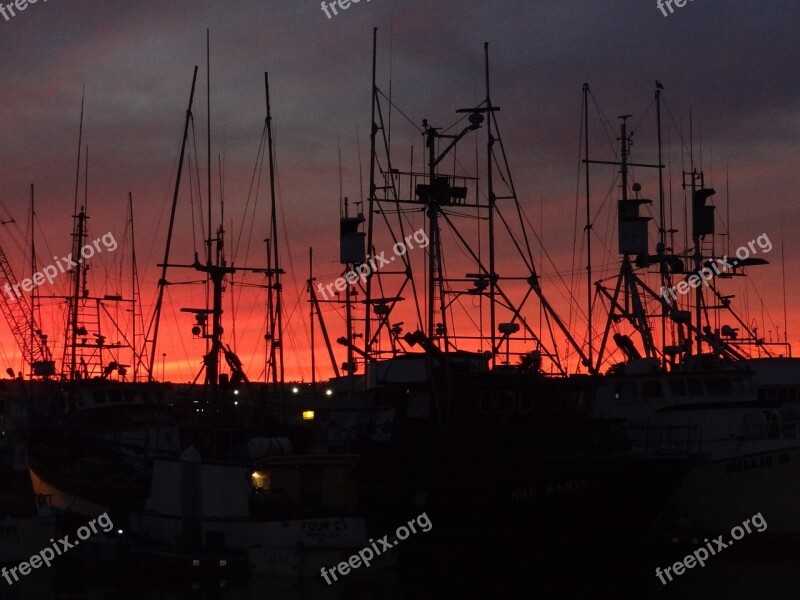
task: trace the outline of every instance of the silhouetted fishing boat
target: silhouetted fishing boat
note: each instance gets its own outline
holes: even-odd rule
[[[373,67],[370,180],[365,212],[349,213],[350,204],[344,198],[340,229],[341,294],[330,300],[324,286],[309,279],[309,293],[316,316],[326,301],[344,305],[347,335],[337,341],[347,349],[347,358],[330,387],[336,392],[316,404],[317,420],[327,425],[333,447],[350,449],[361,455],[360,487],[371,529],[386,530],[414,511],[426,510],[436,524],[435,536],[473,536],[473,540],[502,539],[507,551],[572,542],[597,534],[608,542],[645,533],[659,512],[663,501],[686,473],[694,456],[692,450],[634,449],[622,419],[598,417],[591,411],[600,375],[573,375],[557,349],[562,338],[586,366],[592,362],[546,298],[530,242],[535,237],[518,201],[495,115],[499,109],[489,99],[488,46],[486,50],[486,98],[475,107],[462,109],[451,135],[425,120],[417,130],[425,141],[424,167],[401,169],[391,153],[385,119],[394,106],[377,86]],[[479,129],[487,132],[484,177],[444,169],[463,141]],[[448,270],[468,269],[465,275],[448,276],[444,269],[445,231],[455,247]],[[501,276],[495,263],[501,251],[505,259],[518,258]],[[536,330],[528,317],[536,299],[543,326]],[[467,327],[455,320],[457,310],[466,314]],[[424,264],[424,284],[413,275]],[[326,327],[321,327],[332,356]],[[494,188],[502,180],[505,190]]]
[[[715,270],[709,266],[728,258],[714,254],[715,207],[706,203],[715,191],[706,187],[703,173],[695,168],[693,158],[683,180],[691,201],[691,248],[682,253],[673,252],[676,230],[669,230],[666,224],[663,179],[659,174],[659,239],[655,253],[651,252],[647,217],[640,211],[652,201],[641,196],[642,184],[630,180],[629,167],[661,169],[661,87],[655,92],[659,159],[655,166],[632,159],[628,115],[621,117],[618,161],[584,160],[587,170],[592,163],[618,165],[621,195],[617,203],[618,246],[621,259],[618,276],[595,283],[599,297],[608,302],[608,315],[595,365],[598,369],[611,352],[607,345],[612,339],[623,359],[612,365],[597,390],[593,413],[600,417],[625,420],[628,438],[640,445],[654,444],[681,452],[690,448],[703,456],[667,500],[658,527],[666,535],[723,532],[743,514],[771,514],[770,535],[800,534],[800,521],[787,500],[800,494],[800,415],[785,387],[779,395],[757,387],[777,383],[786,359],[751,359],[743,347],[749,345],[767,350],[755,331],[745,325],[732,309],[729,296],[723,296],[714,280]],[[735,318],[747,331],[740,338],[732,326],[719,324],[720,318]],[[584,107],[588,106],[588,86],[584,86]],[[669,293],[676,285],[688,293]],[[750,265],[765,264],[766,260],[750,260]],[[754,365],[760,365],[761,374],[754,377]],[[723,271],[719,278],[734,276]],[[588,118],[585,133],[588,141]]]

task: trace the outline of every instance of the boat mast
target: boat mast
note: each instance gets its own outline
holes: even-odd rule
[[[674,256],[674,250],[669,248],[669,258],[666,243],[667,228],[666,215],[664,175],[662,126],[661,107],[661,101],[663,86],[660,82],[656,81],[655,99],[656,107],[657,133],[658,167],[659,202],[659,222],[658,226],[659,238],[657,249],[657,254],[659,265],[660,283],[663,289],[668,290],[672,288],[672,279],[669,265]],[[661,339],[662,351],[667,349],[667,320],[669,313],[669,306],[663,305],[661,317]],[[662,354],[661,368],[667,369],[668,354],[665,350]],[[674,231],[670,229],[671,239],[674,240]]]
[[[657,129],[659,197],[659,221],[658,225],[659,239],[657,250],[661,286],[665,289],[670,289],[670,280],[667,267],[666,254],[666,227],[665,216],[662,150],[661,96],[662,86],[657,80],[655,94]],[[667,327],[667,310],[665,306],[660,320],[661,328],[661,344],[663,350],[667,345],[666,337]],[[667,352],[662,352],[661,367],[666,370],[667,364]]]
[[[80,379],[77,362],[77,341],[79,330],[79,305],[81,301],[81,295],[86,296],[86,276],[88,265],[85,263],[74,266],[72,294],[70,300],[70,315],[67,328],[70,334],[66,337],[69,341],[70,356],[69,367],[69,381]],[[73,249],[72,256],[76,257],[80,256],[87,235],[86,228],[88,197],[88,145],[86,151],[84,193],[84,204],[80,206],[77,214],[72,214],[75,221],[73,233]],[[76,202],[77,200],[77,188],[76,190]]]
[[[447,305],[445,295],[441,256],[441,243],[439,218],[442,207],[452,202],[450,184],[447,177],[437,178],[436,171],[439,164],[467,134],[480,128],[485,120],[491,120],[492,111],[500,110],[490,106],[487,98],[485,108],[460,109],[456,112],[469,113],[468,124],[456,135],[438,133],[440,129],[428,124],[428,119],[423,119],[423,133],[428,151],[428,185],[424,188],[420,199],[425,205],[429,223],[428,272],[427,336],[429,340],[442,339],[440,350],[448,350]],[[490,186],[488,190],[489,199],[488,212],[492,215],[494,194],[493,190]],[[437,143],[438,139],[449,140],[449,144],[442,150],[437,152]],[[495,140],[491,133],[489,138],[490,172],[492,159],[491,150]],[[435,324],[436,306],[438,300],[441,323]],[[496,278],[491,266],[488,268],[490,282]],[[493,247],[493,231],[490,231],[490,247]],[[495,339],[494,327],[492,327],[491,340]],[[496,350],[493,346],[492,351],[493,361]],[[483,118],[484,111],[488,114],[488,119]],[[490,255],[491,260],[494,255],[493,250]],[[493,306],[494,297],[490,296]]]
[[[79,267],[75,269],[75,274],[73,284],[74,288],[72,304],[70,308],[70,315],[67,328],[72,327],[72,332],[71,337],[67,337],[70,344],[70,364],[69,381],[74,380],[75,376],[76,346],[75,348],[76,337],[75,326],[77,319],[77,300],[79,291],[80,271]],[[77,218],[78,212],[78,205],[82,148],[82,136],[84,115],[85,99],[85,83],[82,90],[81,109],[79,129],[79,134],[78,153],[76,165],[76,173],[74,195],[73,218]],[[77,250],[80,251],[80,245]]]
[[[426,144],[428,151],[428,171],[430,190],[429,201],[427,211],[429,226],[429,240],[428,267],[427,272],[428,276],[427,287],[428,294],[427,309],[427,335],[430,340],[436,339],[435,314],[435,304],[438,290],[440,299],[443,305],[443,283],[441,279],[441,262],[440,258],[441,248],[439,236],[438,209],[435,204],[436,200],[433,192],[436,176],[436,145],[437,129],[427,125],[427,119],[422,122],[425,128]],[[445,339],[442,349],[447,349],[446,339],[447,331],[446,317],[442,309],[442,334]]]
[[[150,360],[147,366],[148,374],[148,381],[153,381],[153,371],[156,359],[157,345],[164,291],[167,284],[166,276],[170,254],[178,198],[188,136],[189,126],[192,116],[192,109],[198,69],[195,65],[189,101],[187,109],[181,150],[177,172],[169,223],[164,258],[162,265],[161,276],[158,283],[158,291],[153,320],[151,324],[153,332]]]
[[[340,376],[340,370],[334,353],[333,348],[320,307],[320,303],[313,285],[314,278],[312,273],[312,277],[308,280],[311,307],[312,325],[312,364],[314,361],[313,338],[314,340],[313,317],[315,314],[319,320],[320,330],[324,339],[334,375],[337,380]],[[313,253],[312,248],[309,253]]]
[[[641,205],[651,203],[651,200],[640,198],[638,193],[641,188],[637,182],[633,186],[633,191],[637,194],[635,198],[628,198],[628,183],[629,167],[660,168],[660,163],[656,165],[630,162],[631,134],[628,133],[627,121],[632,115],[621,115],[620,136],[620,161],[587,160],[587,164],[602,164],[620,166],[621,196],[617,203],[619,253],[622,257],[621,267],[617,277],[613,294],[598,283],[597,290],[609,301],[609,310],[594,369],[595,372],[599,371],[605,354],[606,346],[614,324],[624,318],[632,324],[641,337],[642,344],[647,358],[653,358],[658,352],[654,343],[647,312],[643,303],[639,288],[644,283],[635,275],[631,257],[635,257],[637,266],[649,260],[647,224],[651,218],[640,216],[639,212]],[[641,358],[638,351],[627,336],[616,334],[612,337],[628,359]],[[621,295],[624,303],[619,303]]]
[[[267,273],[266,272],[267,282],[267,310],[266,319],[268,331],[265,337],[266,348],[265,363],[265,380],[273,383],[273,392],[276,392],[275,388],[276,384],[276,358],[274,350],[275,334],[274,303],[273,304],[274,296],[272,292],[274,285],[274,275],[272,265],[272,258],[271,241],[268,237],[265,241]]]
[[[490,317],[491,363],[492,367],[496,367],[496,308],[495,303],[497,278],[495,266],[495,235],[494,222],[496,197],[493,186],[493,146],[495,141],[492,128],[492,121],[493,115],[490,94],[489,45],[486,41],[484,45],[485,63],[485,82],[486,106],[488,113],[486,121],[487,141],[487,178],[488,200],[489,274],[489,291]],[[442,308],[444,320],[444,303]]]
[[[705,187],[702,166],[700,171],[696,171],[693,155],[693,115],[690,107],[690,142],[689,146],[690,158],[690,179],[692,219],[692,235],[694,266],[695,273],[699,273],[703,266],[702,239],[707,235],[714,236],[714,206],[706,206],[706,200],[716,193],[714,189]],[[697,286],[695,290],[695,352],[698,356],[702,353],[704,333],[702,320],[703,316],[704,300],[702,286]],[[684,188],[686,187],[685,176],[688,174],[684,172]]]
[[[309,298],[310,312],[309,316],[310,320],[310,333],[311,355],[311,383],[312,397],[315,397],[316,387],[316,364],[315,341],[314,307],[313,296],[313,284],[314,280],[313,273],[313,247],[309,247],[309,277],[308,282]]]
[[[142,359],[141,354],[137,354],[137,298],[140,294],[138,283],[138,268],[136,256],[135,243],[134,217],[132,197],[132,194],[129,190],[128,207],[130,216],[131,238],[131,282],[132,288],[131,292],[132,304],[132,339],[133,361],[133,373],[132,375],[134,383],[138,381],[139,366]]]
[[[702,306],[703,295],[698,285],[695,291],[695,320],[697,333],[696,336],[696,356],[702,354],[702,338],[700,332],[702,325]],[[700,237],[698,233],[698,225],[696,217],[698,211],[693,211],[692,225],[693,229],[694,267],[697,272],[701,269],[702,257]],[[691,197],[694,210],[695,197],[696,191],[697,174],[695,170],[693,155],[693,117],[691,107],[690,108],[690,117],[689,121],[690,131],[690,160],[691,182]]]
[[[587,367],[592,364],[544,296],[531,252],[527,223],[516,192],[495,113],[499,110],[487,96],[478,106],[455,110],[465,115],[464,128],[452,134],[442,131],[426,118],[419,129],[427,149],[424,168],[405,172],[393,167],[389,148],[376,79],[377,45],[375,29],[373,35],[373,52],[369,211],[367,227],[367,250],[374,255],[378,238],[376,216],[385,223],[387,233],[396,244],[403,244],[409,214],[421,214],[426,220],[425,261],[427,290],[417,294],[410,259],[406,254],[397,256],[402,262],[402,270],[381,270],[380,279],[395,277],[389,297],[376,298],[375,269],[370,269],[366,276],[365,350],[354,348],[354,352],[370,361],[382,357],[379,335],[385,325],[389,331],[392,355],[397,353],[397,344],[405,343],[409,349],[418,345],[428,352],[457,350],[456,341],[494,343],[486,362],[494,365],[502,344],[521,328],[537,343],[536,352],[544,352],[562,374],[566,372],[556,353],[548,350],[523,316],[524,305],[532,298],[538,298],[548,316]],[[449,174],[442,170],[442,161],[453,156],[460,141],[468,134],[482,127],[487,118],[493,121],[487,129],[487,167],[489,183],[484,203],[477,193],[475,200],[467,199],[468,185],[479,180],[476,176]],[[496,272],[498,227],[507,235],[527,268],[524,274],[505,277],[509,281],[525,281],[529,287],[512,300],[504,289]],[[484,333],[482,324],[476,334],[464,335],[447,328],[455,305],[470,297],[478,297],[481,303],[487,298],[493,305],[487,318],[491,323],[491,333]],[[454,222],[464,209],[477,211],[481,223],[490,219],[488,256],[473,247]],[[461,278],[447,277],[444,271],[444,228],[453,234],[457,245],[478,270]],[[416,332],[402,335],[401,323],[393,327],[388,319],[409,285],[416,310]],[[516,223],[510,222],[501,214],[499,201],[512,200]],[[488,95],[491,91],[488,48],[485,44],[485,80]],[[501,178],[509,191],[498,194],[494,186]],[[510,323],[499,323],[501,310],[510,312]],[[379,133],[383,138],[382,150],[386,156],[377,157]],[[407,178],[408,198],[397,191],[405,188]],[[552,340],[556,344],[554,327],[549,329]],[[352,342],[346,338],[339,338],[343,346]],[[391,224],[389,215],[397,215],[397,222]],[[471,285],[467,290],[459,289],[463,283]],[[391,205],[390,209],[381,207],[383,202]],[[384,293],[383,281],[379,292]]]
[[[211,97],[210,82],[211,78],[210,71],[210,31],[207,27],[207,124],[207,226],[206,249],[206,267],[208,268],[206,282],[206,310],[209,310],[209,282],[213,288],[214,284],[211,280],[210,270],[213,266],[212,257],[212,196],[211,181],[212,177],[211,168]],[[209,338],[206,336],[206,347],[207,359],[210,355],[215,363],[215,369],[218,373],[219,367],[219,353],[215,352],[211,355],[213,348],[209,347]],[[197,157],[198,169],[199,171],[199,157]],[[216,403],[216,395],[214,395],[214,400]],[[203,203],[200,199],[200,207]],[[214,334],[210,337],[214,338]]]
[[[34,192],[34,184],[31,182],[30,191],[30,221],[31,243],[31,278],[33,279],[37,271],[36,253],[34,229],[35,215]],[[36,309],[38,304],[37,300],[39,296],[37,288],[39,286],[34,286],[31,290],[31,307],[30,332],[30,345],[31,349],[35,348],[36,325]],[[31,380],[33,379],[34,371],[34,366],[31,362],[29,366],[31,370]]]
[[[210,30],[207,28],[207,202],[208,206],[207,217],[207,239],[206,243],[207,249],[206,264],[209,268],[212,264],[212,210],[211,181],[212,177],[211,170],[211,112],[210,105],[211,99],[210,82]]]
[[[271,109],[268,73],[265,72],[266,109],[267,113],[266,119],[268,152],[271,206],[270,219],[270,235],[274,268],[270,266],[270,273],[274,274],[274,284],[270,286],[270,294],[274,296],[274,312],[272,316],[272,330],[274,336],[277,329],[277,339],[273,337],[271,350],[273,354],[273,380],[278,389],[278,393],[281,405],[282,415],[285,420],[284,391],[284,363],[283,346],[282,295],[281,272],[279,254],[279,246],[277,218],[277,206],[275,190],[275,176]],[[277,373],[274,368],[277,364]]]
[[[588,319],[587,332],[588,347],[587,352],[588,367],[591,372],[593,361],[593,310],[592,267],[591,234],[592,225],[591,220],[589,151],[588,99],[589,91],[589,83],[583,83],[584,135],[585,188],[585,207],[586,217],[585,226],[587,249],[587,315]]]
[[[374,27],[373,34],[371,93],[371,120],[370,143],[370,168],[369,179],[370,183],[368,203],[367,243],[366,248],[369,255],[374,252],[374,221],[375,205],[377,201],[377,185],[375,180],[376,168],[376,138],[379,127],[376,122],[376,111],[378,99],[378,90],[376,80],[377,43],[377,27]],[[366,356],[372,356],[371,348],[372,342],[371,320],[372,284],[374,274],[371,270],[367,274],[366,289],[364,344],[364,351]],[[365,372],[365,381],[368,376],[369,363],[367,359],[364,366]]]

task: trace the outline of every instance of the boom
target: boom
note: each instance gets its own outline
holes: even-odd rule
[[[0,295],[2,299],[0,303],[0,308],[18,345],[22,352],[25,362],[31,366],[33,375],[43,377],[55,375],[55,366],[50,350],[47,346],[47,338],[37,326],[27,301],[19,291],[19,285],[4,252],[0,246]]]

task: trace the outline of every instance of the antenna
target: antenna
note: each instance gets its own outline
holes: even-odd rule
[[[364,197],[363,185],[364,181],[363,182],[362,158],[360,144],[360,137],[359,128],[360,127],[356,126],[356,134],[357,148],[359,168],[359,198],[363,203]],[[341,190],[340,195],[341,197]]]
[[[79,182],[82,144],[82,138],[84,114],[85,88],[85,84],[83,84],[81,101],[80,122],[79,129],[78,152],[77,163],[76,168],[75,189],[73,214],[77,214],[78,206]]]
[[[207,192],[208,204],[207,227],[207,266],[211,266],[212,248],[212,219],[211,172],[211,113],[210,104],[211,92],[210,69],[210,30],[207,28]]]
[[[36,253],[34,229],[35,214],[34,185],[35,184],[31,183],[30,190],[30,220],[31,242],[31,266],[32,280],[37,271]],[[31,308],[30,331],[30,338],[31,348],[34,349],[35,337],[35,329],[37,302],[39,297],[38,286],[34,286],[31,290]],[[33,364],[31,364],[31,379],[33,375]]]
[[[338,171],[339,193],[340,216],[341,218],[341,210],[343,198],[343,192],[342,169],[342,158],[340,138],[337,138],[338,154]]]
[[[784,343],[786,344],[790,357],[791,355],[791,347],[788,342],[788,324],[787,301],[787,297],[785,263],[783,228],[783,222],[781,222],[780,236],[781,242],[781,257],[783,302],[784,324]]]

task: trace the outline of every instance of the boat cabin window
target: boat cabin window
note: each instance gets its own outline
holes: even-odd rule
[[[332,462],[320,457],[298,457],[296,461],[279,460],[277,464],[264,464],[255,468],[251,475],[251,487],[250,502],[251,514],[257,518],[287,519],[308,518],[319,514],[319,511],[353,511],[357,503],[357,492],[354,473],[354,461]]]
[[[92,392],[92,398],[95,405],[107,404],[107,399],[105,393],[102,391],[96,390]]]
[[[261,470],[259,471],[253,471],[251,478],[251,483],[254,489],[260,492],[269,492],[271,487],[271,473],[268,471]]]

